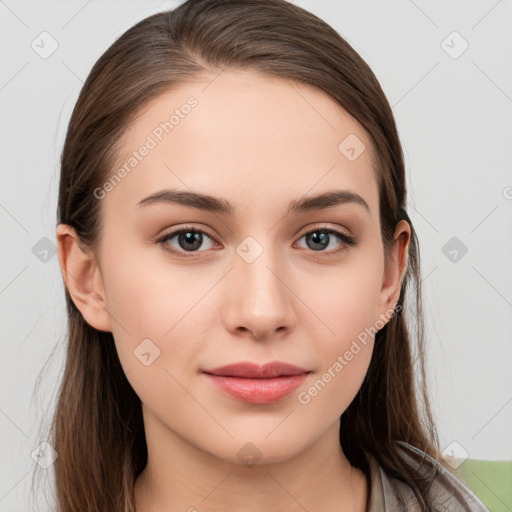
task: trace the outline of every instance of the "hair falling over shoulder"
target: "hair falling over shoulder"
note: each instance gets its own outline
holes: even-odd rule
[[[175,9],[148,16],[121,35],[95,63],[79,95],[70,120],[61,157],[57,221],[74,227],[84,246],[97,248],[101,232],[100,203],[92,193],[111,174],[120,140],[130,121],[152,98],[205,72],[216,73],[223,69],[248,69],[270,76],[309,84],[329,94],[364,127],[373,142],[379,190],[381,235],[385,251],[390,245],[397,222],[405,216],[406,194],[404,159],[392,111],[375,75],[361,57],[333,28],[311,13],[285,0],[189,0]],[[147,462],[141,403],[123,372],[111,333],[98,331],[86,323],[65,289],[68,326],[65,365],[48,440],[59,454],[54,464],[57,512],[134,512],[133,484]],[[396,442],[402,439],[441,461],[426,385],[419,246],[415,232],[412,225],[407,267],[399,299],[400,309],[376,335],[374,352],[365,380],[352,403],[341,417],[340,442],[348,460],[368,474],[368,464],[363,452],[371,453],[386,471],[412,486],[423,510],[430,510],[427,497],[430,477],[413,473],[400,458]],[[417,326],[412,337],[405,318],[408,308]]]

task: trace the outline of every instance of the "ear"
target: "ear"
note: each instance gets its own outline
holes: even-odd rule
[[[62,275],[66,286],[74,303],[81,313],[87,323],[98,330],[112,332],[110,317],[107,311],[102,277],[99,266],[95,259],[93,254],[85,251],[75,230],[71,226],[60,223],[57,227],[56,237],[59,263]]]
[[[383,276],[382,285],[380,293],[379,311],[381,318],[385,317],[386,323],[390,318],[391,314],[399,298],[403,279],[408,263],[408,253],[411,235],[411,229],[409,224],[406,220],[401,220],[396,227],[388,259],[385,265]]]

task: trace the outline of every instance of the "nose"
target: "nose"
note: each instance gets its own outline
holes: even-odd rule
[[[296,299],[294,295],[290,269],[282,258],[278,260],[274,250],[266,248],[253,260],[245,258],[244,253],[236,254],[234,258],[234,268],[229,274],[226,285],[227,303],[223,309],[224,315],[223,321],[229,331],[239,336],[248,332],[254,339],[263,340],[277,335],[282,336],[294,330],[297,322],[296,312],[294,306]]]

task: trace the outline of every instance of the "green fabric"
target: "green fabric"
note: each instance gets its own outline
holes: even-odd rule
[[[480,499],[491,511],[507,511],[512,510],[512,461],[492,461],[468,459],[457,468],[460,477],[466,484]]]

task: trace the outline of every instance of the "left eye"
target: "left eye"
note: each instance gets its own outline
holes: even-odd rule
[[[179,257],[188,257],[183,253],[203,252],[197,250],[202,246],[205,239],[210,240],[210,246],[205,249],[210,249],[213,245],[213,237],[200,229],[191,229],[183,228],[165,235],[157,241],[163,246],[165,250]],[[337,252],[345,246],[350,246],[355,245],[355,240],[351,237],[339,231],[332,228],[317,228],[302,235],[300,239],[305,238],[307,246],[306,249],[310,249],[313,252],[322,252],[329,253]],[[333,250],[323,251],[322,249],[329,248],[334,237],[342,247],[337,250]],[[178,247],[169,242],[176,238]]]
[[[350,246],[356,244],[353,238],[337,230],[330,228],[318,228],[304,234],[301,238],[306,238],[308,247],[306,247],[314,252],[317,252],[322,249],[328,248],[332,240],[333,236],[339,240],[337,241],[343,245]],[[331,251],[319,251],[321,252],[329,252],[327,253],[337,252],[337,250],[329,250]]]

